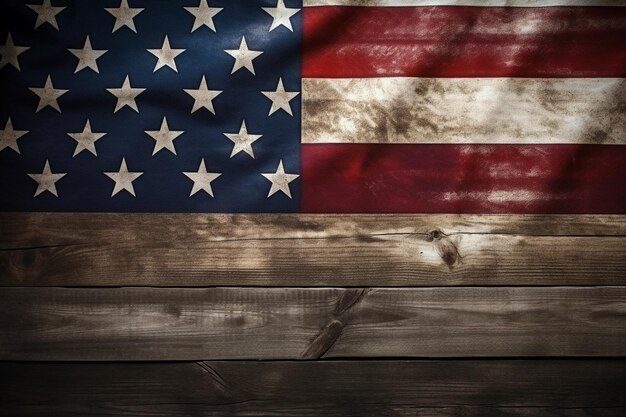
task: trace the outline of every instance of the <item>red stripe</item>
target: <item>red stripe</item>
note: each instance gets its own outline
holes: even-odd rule
[[[458,77],[626,77],[626,51],[623,46],[626,36],[626,7],[557,7],[535,8],[471,7],[311,7],[303,10],[304,42],[303,77],[370,77],[403,76]]]
[[[440,212],[475,213],[626,213],[626,146],[590,145],[423,145],[314,144],[302,146],[302,211],[312,213],[381,213]]]

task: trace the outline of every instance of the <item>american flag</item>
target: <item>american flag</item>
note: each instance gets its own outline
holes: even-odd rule
[[[605,0],[403,0],[241,0],[56,0],[30,1],[4,0],[0,5],[0,56],[0,211],[132,212],[412,212],[537,213],[626,213],[626,198],[626,50],[626,2]]]

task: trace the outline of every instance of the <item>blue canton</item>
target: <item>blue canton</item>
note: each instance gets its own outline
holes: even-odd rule
[[[300,88],[301,0],[37,0],[25,1],[3,0],[0,4],[0,55],[0,211],[133,212],[296,212],[299,208]]]

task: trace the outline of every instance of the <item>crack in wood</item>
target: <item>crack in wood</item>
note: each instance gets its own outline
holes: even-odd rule
[[[219,397],[225,397],[222,399],[214,400],[210,403],[215,406],[218,405],[233,405],[242,404],[250,402],[263,401],[258,398],[249,392],[244,391],[237,387],[234,387],[226,381],[224,377],[215,368],[205,361],[194,362],[208,375],[214,383],[213,386],[220,391]]]
[[[493,236],[530,237],[535,238],[550,237],[563,239],[572,238],[600,238],[604,237],[619,238],[625,238],[626,234],[617,233],[609,234],[577,234],[573,233],[569,234],[531,233],[519,233],[502,231],[486,232],[456,231],[444,233],[437,229],[429,232],[405,232],[357,233],[338,235],[331,234],[320,236],[298,236],[294,237],[284,236],[237,238],[222,238],[210,237],[193,241],[188,235],[184,240],[189,244],[196,242],[220,243],[239,242],[259,242],[268,241],[272,242],[287,241],[343,240],[359,238],[363,239],[385,237],[422,237],[427,241],[431,242],[454,236]],[[116,242],[101,241],[72,243],[46,244],[21,247],[10,247],[0,248],[0,252],[11,252],[50,249],[79,246],[104,247],[115,247],[122,243],[134,242],[145,246],[156,247],[160,246],[160,242],[154,243],[139,237],[133,237]],[[208,249],[212,247],[197,245],[193,245],[193,249]],[[432,234],[436,231],[442,234]]]
[[[49,249],[67,247],[77,246],[84,245],[84,243],[66,243],[64,244],[58,244],[38,245],[34,246],[18,247],[0,248],[0,252],[19,251],[27,251],[34,250]]]
[[[196,364],[212,377],[212,379],[222,387],[227,390],[227,384],[223,377],[212,367],[208,364],[203,362],[196,362]]]

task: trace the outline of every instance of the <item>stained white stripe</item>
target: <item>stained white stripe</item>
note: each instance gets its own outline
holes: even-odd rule
[[[626,0],[474,0],[476,1],[468,0],[304,0],[304,7],[325,6],[384,6],[391,7],[414,6],[472,6],[481,7],[485,6],[490,7],[543,7],[566,6],[626,6]]]
[[[302,143],[424,143],[547,144],[626,144],[626,79],[618,78],[559,79],[549,78],[398,78],[320,79],[304,78],[302,82]]]

